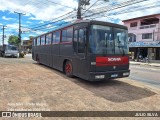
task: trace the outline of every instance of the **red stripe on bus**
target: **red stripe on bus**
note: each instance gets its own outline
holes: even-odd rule
[[[72,44],[72,42],[60,42],[60,44]]]
[[[118,56],[114,56],[112,57],[96,57],[96,66],[107,66],[120,65],[124,65],[129,64],[129,57],[127,56],[122,57]]]

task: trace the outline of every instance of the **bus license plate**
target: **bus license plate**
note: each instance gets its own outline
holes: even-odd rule
[[[111,77],[113,78],[118,77],[118,74],[112,74]]]

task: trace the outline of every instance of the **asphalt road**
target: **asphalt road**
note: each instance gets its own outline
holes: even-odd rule
[[[129,79],[133,79],[132,80],[143,82],[142,83],[153,87],[160,88],[160,67],[156,67],[145,65],[130,65],[131,74],[130,75]]]

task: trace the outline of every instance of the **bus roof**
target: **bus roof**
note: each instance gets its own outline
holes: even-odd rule
[[[94,24],[105,25],[113,27],[117,27],[125,29],[127,29],[127,27],[126,26],[114,23],[107,22],[103,21],[89,20],[82,20],[78,21],[76,21],[76,22],[72,24],[75,25],[73,24],[83,23],[89,23]]]
[[[114,23],[107,22],[103,21],[89,20],[78,20],[73,23],[71,23],[67,25],[56,29],[46,33],[40,35],[35,37],[35,38],[45,35],[49,33],[51,33],[55,31],[62,30],[60,29],[66,28],[70,26],[72,26],[77,24],[86,23],[91,24],[104,25],[114,27],[125,29],[127,30],[127,27],[126,26]]]

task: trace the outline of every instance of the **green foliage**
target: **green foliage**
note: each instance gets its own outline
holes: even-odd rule
[[[20,42],[18,36],[11,35],[10,37],[9,35],[8,43],[14,45],[18,46]]]

